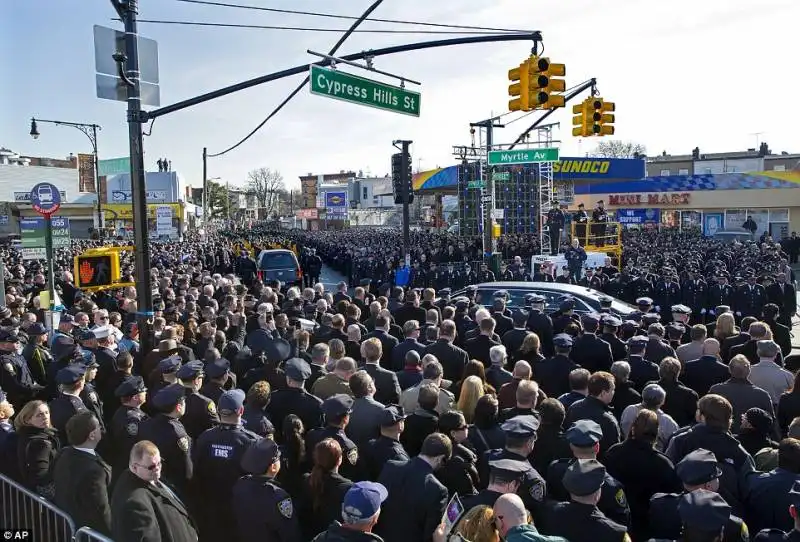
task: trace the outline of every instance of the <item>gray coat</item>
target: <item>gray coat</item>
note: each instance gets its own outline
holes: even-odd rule
[[[714,385],[710,388],[709,393],[723,396],[731,403],[733,410],[731,432],[735,434],[739,431],[741,420],[741,416],[749,409],[753,407],[758,407],[763,409],[772,416],[775,417],[772,401],[769,393],[753,384],[748,380],[731,378],[724,382]]]

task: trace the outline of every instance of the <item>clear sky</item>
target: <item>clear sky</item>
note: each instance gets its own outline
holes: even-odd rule
[[[796,29],[800,14],[799,0],[672,0],[668,2],[624,0],[385,0],[373,17],[541,30],[547,57],[566,64],[568,87],[595,76],[602,96],[616,103],[616,138],[644,143],[649,153],[688,153],[696,146],[707,152],[743,150],[765,140],[773,151],[800,151],[795,131],[799,121]],[[422,81],[422,116],[413,118],[309,95],[307,88],[246,144],[222,157],[209,160],[209,175],[241,186],[249,170],[263,166],[279,170],[290,185],[299,186],[298,175],[353,169],[380,175],[388,173],[393,139],[411,139],[415,170],[453,164],[452,145],[470,144],[469,122],[507,111],[507,70],[519,64],[531,50],[525,41],[430,50],[378,58],[375,67]],[[30,117],[101,124],[100,159],[128,155],[125,103],[95,98],[93,24],[121,28],[108,0],[3,0],[0,15],[0,144],[26,155],[59,157],[91,150],[85,137],[73,129],[41,124],[38,142],[28,136]],[[328,51],[340,34],[140,24],[140,34],[158,41],[162,106],[271,71],[315,61],[305,50]],[[205,145],[211,154],[229,147],[255,127],[299,82],[301,75],[251,89],[161,118],[145,141],[145,165],[153,171],[157,158],[167,156],[192,185],[199,186],[202,176],[201,153]],[[141,18],[253,24],[347,28],[349,21],[188,4],[171,0],[141,0]],[[230,0],[234,3],[359,16],[370,0]],[[357,34],[339,50],[343,54],[391,45],[447,37],[431,35]],[[571,107],[550,117],[561,123],[562,155],[584,155],[597,143],[571,137]],[[510,142],[533,121],[531,116],[496,132],[497,142]],[[399,28],[372,21],[361,28]]]

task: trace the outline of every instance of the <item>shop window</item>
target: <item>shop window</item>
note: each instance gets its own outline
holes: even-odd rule
[[[669,169],[662,169],[660,172],[660,176],[670,176],[670,174],[671,174]]]
[[[687,168],[680,168],[678,174],[681,175],[689,175],[689,169]]]
[[[712,174],[712,168],[708,167],[705,167],[704,169],[704,173],[705,175],[709,175]]]
[[[747,218],[747,209],[729,209],[725,211],[725,223],[726,229],[740,229]]]
[[[769,222],[776,223],[789,222],[789,208],[781,208],[777,209],[769,209]]]
[[[773,167],[773,171],[780,172],[785,172],[786,170],[786,166],[782,164],[780,165],[776,165]]]

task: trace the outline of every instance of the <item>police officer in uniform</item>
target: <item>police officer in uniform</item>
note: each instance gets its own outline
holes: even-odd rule
[[[235,519],[230,504],[233,486],[243,474],[240,463],[243,455],[252,443],[260,439],[258,435],[243,428],[241,418],[244,411],[245,393],[240,389],[223,392],[218,401],[220,424],[201,434],[192,450],[192,460],[194,467],[194,484],[198,497],[197,506],[201,540],[215,541],[224,539],[226,535],[235,529]]]
[[[247,474],[240,478],[233,486],[231,503],[239,542],[262,542],[266,540],[278,542],[301,542],[301,534],[292,498],[285,490],[275,483],[275,479],[281,467],[280,452],[278,445],[272,439],[261,439],[252,444],[244,453],[240,463],[243,471]]]
[[[103,405],[102,401],[94,385],[94,381],[98,371],[99,365],[91,352],[85,351],[83,354],[83,364],[85,369],[84,386],[80,396],[83,401],[86,408],[94,413],[100,425],[102,434],[105,435],[107,431],[105,421]],[[101,454],[106,449],[101,440],[101,446],[99,446]]]
[[[554,353],[553,339],[554,335],[552,319],[545,312],[546,298],[539,294],[528,294],[524,297],[530,308],[526,325],[526,328],[539,336],[542,354],[546,356],[552,356]]]
[[[59,440],[64,443],[68,442],[66,434],[66,424],[73,415],[88,410],[80,396],[84,386],[85,368],[81,363],[73,363],[59,370],[56,376],[56,382],[60,390],[58,396],[49,403],[51,423],[58,432]]]
[[[556,500],[567,500],[568,492],[562,482],[563,477],[570,465],[582,459],[597,459],[597,454],[599,450],[599,443],[603,435],[600,425],[590,420],[578,420],[565,432],[565,436],[570,445],[574,458],[562,459],[557,459],[550,464],[546,477],[549,494]],[[617,523],[629,527],[630,523],[630,510],[622,484],[606,472],[597,507],[606,517]]]
[[[570,354],[571,359],[577,364],[592,372],[609,370],[614,361],[610,345],[595,334],[598,329],[600,321],[599,315],[595,314],[582,314],[580,317],[584,332],[582,335],[574,340]]]
[[[153,383],[149,391],[147,402],[143,408],[149,415],[153,415],[158,412],[152,404],[153,399],[158,392],[165,387],[171,384],[177,383],[177,379],[176,374],[182,363],[181,357],[176,354],[160,360],[157,367],[153,373],[157,374],[158,379]],[[142,375],[146,383],[151,375]]]
[[[337,394],[328,398],[322,403],[321,408],[325,418],[326,426],[309,430],[306,437],[306,451],[313,451],[316,444],[327,438],[332,438],[341,445],[343,457],[339,471],[342,476],[352,481],[360,481],[366,478],[363,460],[360,459],[357,446],[345,433],[345,429],[349,421],[354,401],[351,396],[344,394]]]
[[[406,417],[403,407],[398,405],[390,405],[385,407],[381,415],[380,426],[380,436],[369,441],[366,449],[362,450],[367,469],[367,473],[370,479],[378,479],[383,466],[389,461],[408,461],[410,457],[400,442],[399,437],[404,428],[404,421]]]
[[[601,317],[601,324],[603,328],[603,332],[599,337],[610,345],[612,353],[612,358],[616,361],[625,359],[627,352],[626,344],[618,337],[618,333],[619,329],[622,325],[622,320],[611,314],[603,314]]]
[[[11,331],[0,330],[0,389],[4,390],[10,402],[18,412],[26,402],[37,398],[41,394],[43,387],[35,382],[25,359],[17,350],[20,340],[17,334]]]
[[[210,399],[199,393],[205,375],[203,371],[204,367],[202,361],[197,360],[186,363],[178,370],[176,376],[187,390],[185,399],[186,409],[181,421],[190,437],[195,440],[206,430],[218,424],[219,420],[214,402]]]
[[[566,217],[557,200],[553,202],[553,207],[548,211],[547,215],[546,224],[549,230],[548,237],[549,235],[551,254],[558,254],[560,246],[561,233],[565,225]]]
[[[526,473],[528,472],[530,464],[526,461],[509,459],[502,459],[489,462],[489,473],[488,486],[474,495],[461,496],[462,503],[467,511],[476,506],[483,505],[493,507],[498,498],[505,493],[517,493]]]
[[[219,400],[226,388],[227,381],[230,376],[230,361],[224,358],[220,358],[205,365],[205,375],[209,379],[205,381],[200,389],[200,394],[208,398],[218,405]]]
[[[714,454],[706,449],[698,448],[685,456],[676,466],[676,471],[684,486],[685,490],[683,494],[672,493],[668,494],[658,493],[651,498],[648,519],[650,534],[653,538],[668,539],[679,539],[681,532],[681,516],[679,512],[679,502],[684,495],[698,491],[719,491],[719,481],[722,471]],[[749,538],[749,531],[744,521],[729,512],[729,517],[725,524],[724,533],[721,542],[747,542]]]
[[[130,452],[133,446],[139,439],[139,425],[149,417],[140,408],[145,403],[147,389],[142,378],[138,376],[130,376],[117,386],[115,396],[119,398],[121,405],[116,409],[109,426],[110,437],[113,444],[109,458],[112,466],[112,475],[118,475],[128,467]],[[116,480],[114,476],[112,483]]]
[[[589,220],[589,216],[585,209],[585,205],[581,202],[578,206],[578,211],[573,215],[572,220],[575,224],[575,239],[578,239],[581,245],[586,245],[587,232],[586,228]]]
[[[654,542],[677,542],[685,540],[703,542],[717,542],[726,538],[723,530],[727,529],[731,508],[720,495],[714,492],[703,489],[683,494],[679,499],[677,506],[681,524],[681,537],[675,540],[664,540],[658,539]]]
[[[789,511],[794,523],[794,528],[788,532],[784,532],[779,529],[764,529],[756,535],[754,542],[800,542],[800,481],[796,481],[788,494],[791,503]]]
[[[602,464],[595,459],[579,459],[569,466],[563,476],[563,485],[570,496],[570,502],[549,503],[545,515],[545,531],[551,534],[564,537],[571,542],[630,542],[627,527],[611,520],[602,513],[597,506],[601,496],[601,489],[606,478],[606,471]]]
[[[265,410],[275,426],[275,438],[281,444],[283,437],[282,429],[285,418],[290,414],[296,414],[302,421],[306,431],[322,426],[322,419],[321,400],[305,390],[304,383],[311,375],[311,369],[307,362],[300,358],[292,358],[287,361],[284,368],[287,388],[273,391],[270,401]]]
[[[180,498],[185,502],[190,495],[189,487],[193,474],[193,464],[191,458],[191,439],[180,419],[186,412],[185,389],[183,385],[175,383],[165,387],[158,392],[153,399],[153,406],[159,410],[158,414],[140,423],[139,430],[139,441],[148,440],[154,443],[159,449],[164,460],[163,472],[164,476],[178,492]]]
[[[489,450],[484,453],[479,464],[479,473],[483,488],[488,487],[490,471],[489,465],[493,460],[508,459],[527,462],[530,468],[523,474],[523,481],[519,486],[517,493],[534,516],[538,517],[537,513],[542,510],[547,494],[547,489],[545,481],[529,462],[528,458],[533,451],[536,435],[539,425],[539,420],[534,416],[516,416],[503,423],[501,427],[506,436],[506,444],[505,449],[499,449]]]

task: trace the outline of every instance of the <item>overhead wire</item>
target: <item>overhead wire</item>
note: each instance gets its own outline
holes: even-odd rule
[[[151,19],[137,19],[138,23],[194,26],[207,27],[234,28],[291,31],[330,32],[338,33],[345,32],[347,29],[314,27],[301,27],[278,25],[264,25],[233,23],[205,22],[197,21],[162,20]],[[492,31],[484,30],[408,30],[386,29],[362,29],[354,30],[353,33],[374,34],[397,34],[408,35],[412,34],[459,35],[485,35],[497,33]]]
[[[276,8],[231,3],[208,0],[176,0],[174,1],[186,3],[204,5],[279,13],[285,14],[309,16],[346,20],[358,20],[360,17],[329,13]],[[437,23],[392,19],[374,18],[368,17],[363,21],[399,24],[458,29],[477,30],[488,30],[496,32],[527,32],[527,30],[501,28],[441,23]]]
[[[207,155],[210,157],[216,157],[221,156],[235,149],[244,143],[258,131],[301,91],[309,81],[310,77],[306,75],[301,83],[271,112],[265,119],[240,141],[221,152]],[[353,32],[384,0],[375,0],[339,39],[327,54],[334,55],[342,45]]]

